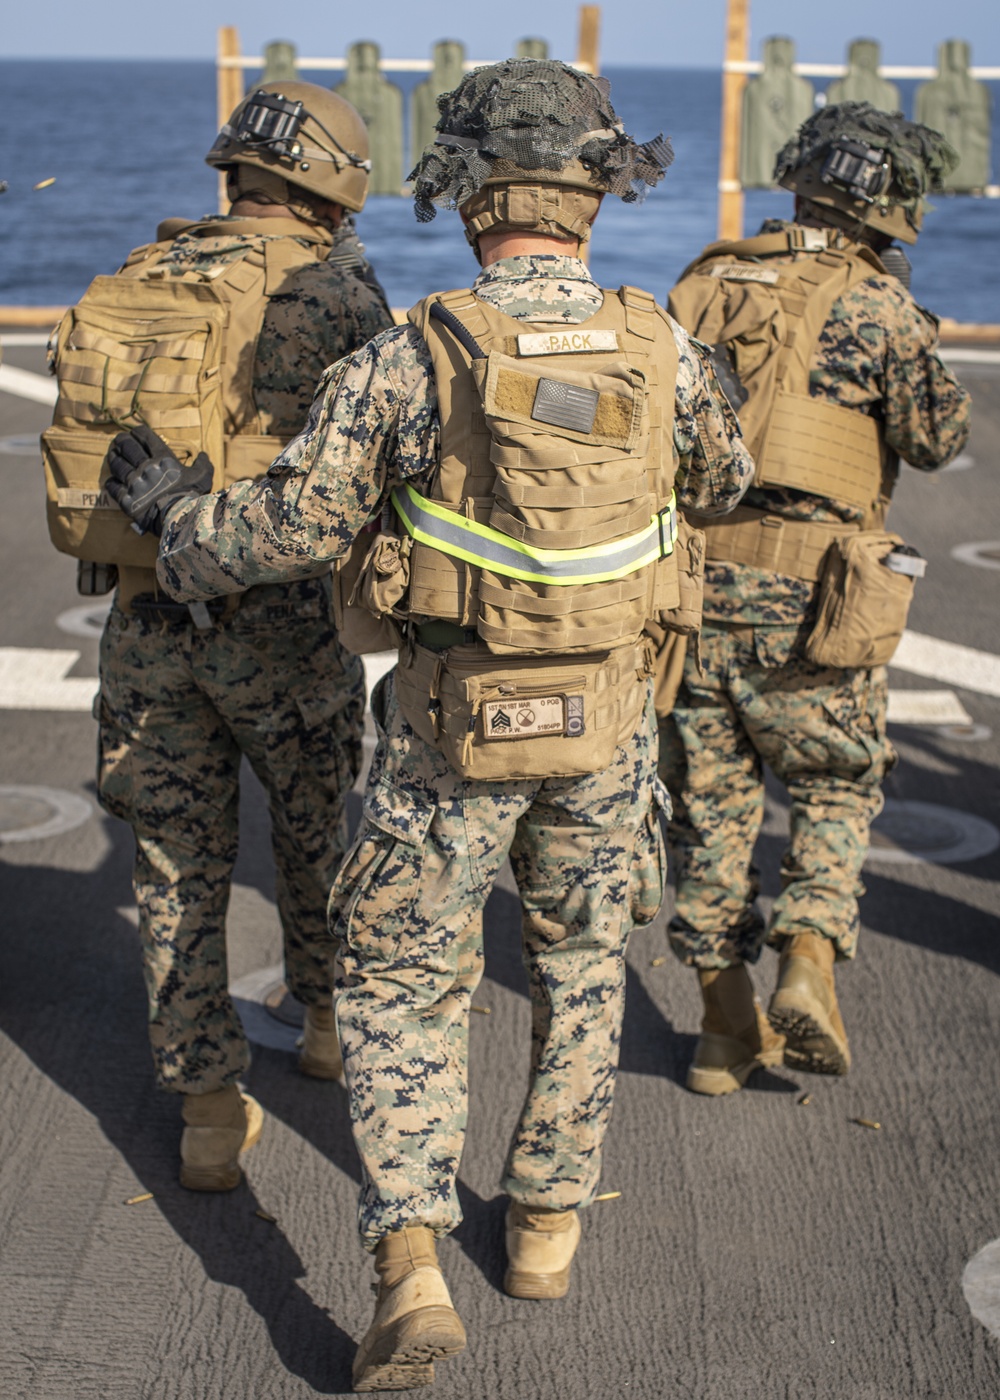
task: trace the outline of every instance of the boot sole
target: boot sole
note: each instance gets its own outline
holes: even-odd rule
[[[179,1174],[180,1185],[186,1189],[205,1192],[217,1192],[230,1191],[236,1188],[242,1180],[243,1174],[238,1162],[229,1163],[221,1167],[209,1167],[197,1168],[186,1165],[182,1161]],[[263,1119],[244,1139],[240,1152],[244,1153],[256,1144],[262,1133]]]
[[[565,1296],[569,1289],[571,1267],[567,1266],[564,1270],[549,1274],[531,1273],[508,1268],[505,1274],[503,1285],[505,1293],[512,1297],[530,1300],[556,1299]]]
[[[460,1320],[452,1308],[433,1306],[406,1315],[378,1340],[362,1364],[355,1363],[353,1387],[356,1392],[404,1390],[433,1383],[434,1378],[434,1362],[462,1351],[466,1344],[465,1332]]]
[[[846,1075],[850,1068],[850,1053],[846,1042],[837,1035],[830,1020],[818,1009],[808,1009],[800,1004],[782,1003],[780,992],[775,994],[768,1011],[768,1018],[774,1030],[785,1037],[784,1061],[789,1067],[807,1072],[839,1076]]]
[[[784,1050],[766,1051],[742,1064],[725,1068],[702,1067],[692,1064],[689,1068],[686,1080],[687,1090],[706,1096],[723,1096],[737,1091],[744,1087],[749,1077],[759,1069],[779,1066],[783,1063]]]

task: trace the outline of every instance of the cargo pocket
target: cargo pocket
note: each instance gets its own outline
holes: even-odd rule
[[[359,962],[369,966],[393,962],[403,937],[414,931],[414,911],[420,888],[424,846],[435,809],[382,778],[365,796],[361,826],[333,884],[328,906],[329,928]]]
[[[131,740],[128,731],[116,718],[107,703],[98,695],[94,709],[98,722],[98,758],[97,789],[101,805],[109,814],[130,824],[135,825],[134,780]]]
[[[651,791],[649,807],[643,823],[638,830],[630,875],[630,912],[633,926],[640,927],[650,924],[655,918],[661,907],[667,874],[667,859],[661,815],[669,820],[671,808],[670,799],[665,786],[659,778],[654,778]]]

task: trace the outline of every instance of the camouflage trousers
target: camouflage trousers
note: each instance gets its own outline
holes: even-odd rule
[[[360,770],[364,685],[361,663],[341,648],[330,619],[328,578],[262,587],[244,594],[232,618],[202,631],[185,621],[148,621],[113,606],[101,643],[98,790],[104,809],[132,825],[136,842],[134,881],[149,1003],[149,1030],[156,1075],[163,1089],[204,1094],[234,1081],[249,1065],[248,1044],[228,990],[225,922],[238,839],[239,768],[244,754],[268,794],[287,984],[300,1001],[316,1004],[331,996],[335,947],[324,915],[330,887],[347,843],[346,796]]]
[[[840,959],[854,956],[859,928],[860,873],[867,849],[870,823],[882,808],[881,781],[896,759],[885,733],[887,686],[885,670],[827,670],[807,662],[798,649],[798,632],[784,628],[707,626],[701,637],[702,675],[689,653],[674,713],[660,722],[660,771],[675,804],[669,834],[677,885],[676,909],[668,930],[673,950],[684,963],[709,970],[757,960],[764,939],[779,947],[787,936],[813,931],[833,940]],[[781,887],[767,929],[755,904],[760,882],[752,854],[764,813],[763,764],[783,782],[790,796],[790,841],[781,864]]]
[[[650,707],[632,741],[618,748],[608,769],[585,777],[492,781],[462,779],[436,750],[415,735],[399,711],[390,674],[372,697],[380,736],[366,790],[362,823],[332,891],[330,913],[341,949],[336,1001],[355,1139],[363,1169],[359,1222],[363,1243],[371,1250],[387,1232],[418,1222],[443,1235],[462,1220],[455,1187],[467,1121],[467,1058],[469,1005],[484,968],[480,912],[505,858],[509,856],[522,904],[522,945],[532,1004],[532,1045],[528,1093],[507,1156],[501,1187],[524,1204],[563,1209],[589,1204],[598,1183],[617,1067],[625,981],[624,953],[630,929],[655,917],[664,892],[665,850],[658,815],[667,798],[655,775],[655,720]]]

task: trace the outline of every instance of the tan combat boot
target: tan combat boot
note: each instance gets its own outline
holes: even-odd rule
[[[379,1279],[374,1320],[358,1348],[353,1369],[354,1391],[406,1390],[434,1382],[434,1361],[461,1351],[466,1346],[465,1330],[455,1310],[438,1264],[433,1233],[425,1226],[410,1226],[384,1236],[375,1251],[375,1266]]]
[[[778,984],[770,1002],[768,1016],[772,1026],[786,1037],[784,1061],[793,1068],[819,1073],[843,1075],[849,1071],[851,1060],[846,1034],[836,1000],[833,971],[836,951],[832,940],[815,933],[802,933],[788,939],[780,955]]]
[[[183,1107],[184,1128],[181,1141],[180,1184],[190,1190],[221,1191],[234,1189],[241,1182],[242,1174],[238,1161],[239,1154],[254,1145],[260,1136],[264,1115],[260,1106],[251,1096],[241,1093],[235,1084],[217,1091],[200,1095],[185,1095]]]
[[[720,970],[697,969],[704,1007],[701,1032],[687,1077],[687,1089],[700,1094],[718,1096],[738,1091],[757,1068],[782,1064],[783,1042],[771,1029],[754,994],[751,979],[744,963]]]
[[[508,1265],[503,1284],[505,1292],[510,1296],[527,1299],[550,1299],[564,1297],[569,1287],[571,1263],[581,1236],[581,1227],[577,1210],[562,1211],[526,1206],[513,1201],[508,1210],[506,1222],[506,1242]]]
[[[343,1062],[339,1044],[334,1012],[332,1006],[309,1006],[305,1008],[304,1023],[298,1065],[301,1072],[311,1077],[329,1080],[339,1080],[343,1074]]]

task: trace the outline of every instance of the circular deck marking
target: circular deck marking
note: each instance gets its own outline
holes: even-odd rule
[[[105,601],[78,606],[65,611],[56,618],[57,625],[61,630],[75,636],[100,639],[111,604],[109,599]]]
[[[83,824],[93,815],[94,809],[89,800],[76,794],[43,786],[0,786],[0,843],[24,842],[44,839],[65,833]]]
[[[284,970],[280,964],[251,973],[230,985],[230,991],[248,1039],[252,1042],[265,1048],[294,1052],[301,1034],[301,1029],[277,1019],[267,1008],[266,999],[283,980]]]
[[[873,823],[867,863],[909,864],[925,861],[941,864],[954,864],[978,859],[1000,848],[1000,830],[988,821],[956,809],[929,803],[886,799],[884,812]]]
[[[945,472],[958,471],[969,469],[975,466],[975,459],[967,452],[962,452],[951,462],[940,470]]]
[[[986,541],[966,544],[954,547],[950,552],[953,558],[968,565],[987,569],[1000,570],[1000,541]]]
[[[981,1249],[967,1264],[962,1276],[962,1288],[967,1303],[974,1317],[996,1336],[1000,1336],[1000,1240],[994,1240]]]
[[[1000,830],[989,821],[955,809],[928,803],[887,799],[883,813],[873,823],[870,848],[865,863],[882,864],[913,864],[925,861],[944,865],[976,860],[995,851],[1000,845]],[[769,795],[766,799],[765,814],[761,835],[787,839],[789,832],[789,810]]]
[[[942,737],[954,742],[964,743],[981,742],[991,739],[993,732],[990,727],[981,723],[973,722],[968,724],[941,726],[937,733]]]
[[[0,437],[0,453],[21,456],[40,456],[40,446],[38,434],[15,434]]]

